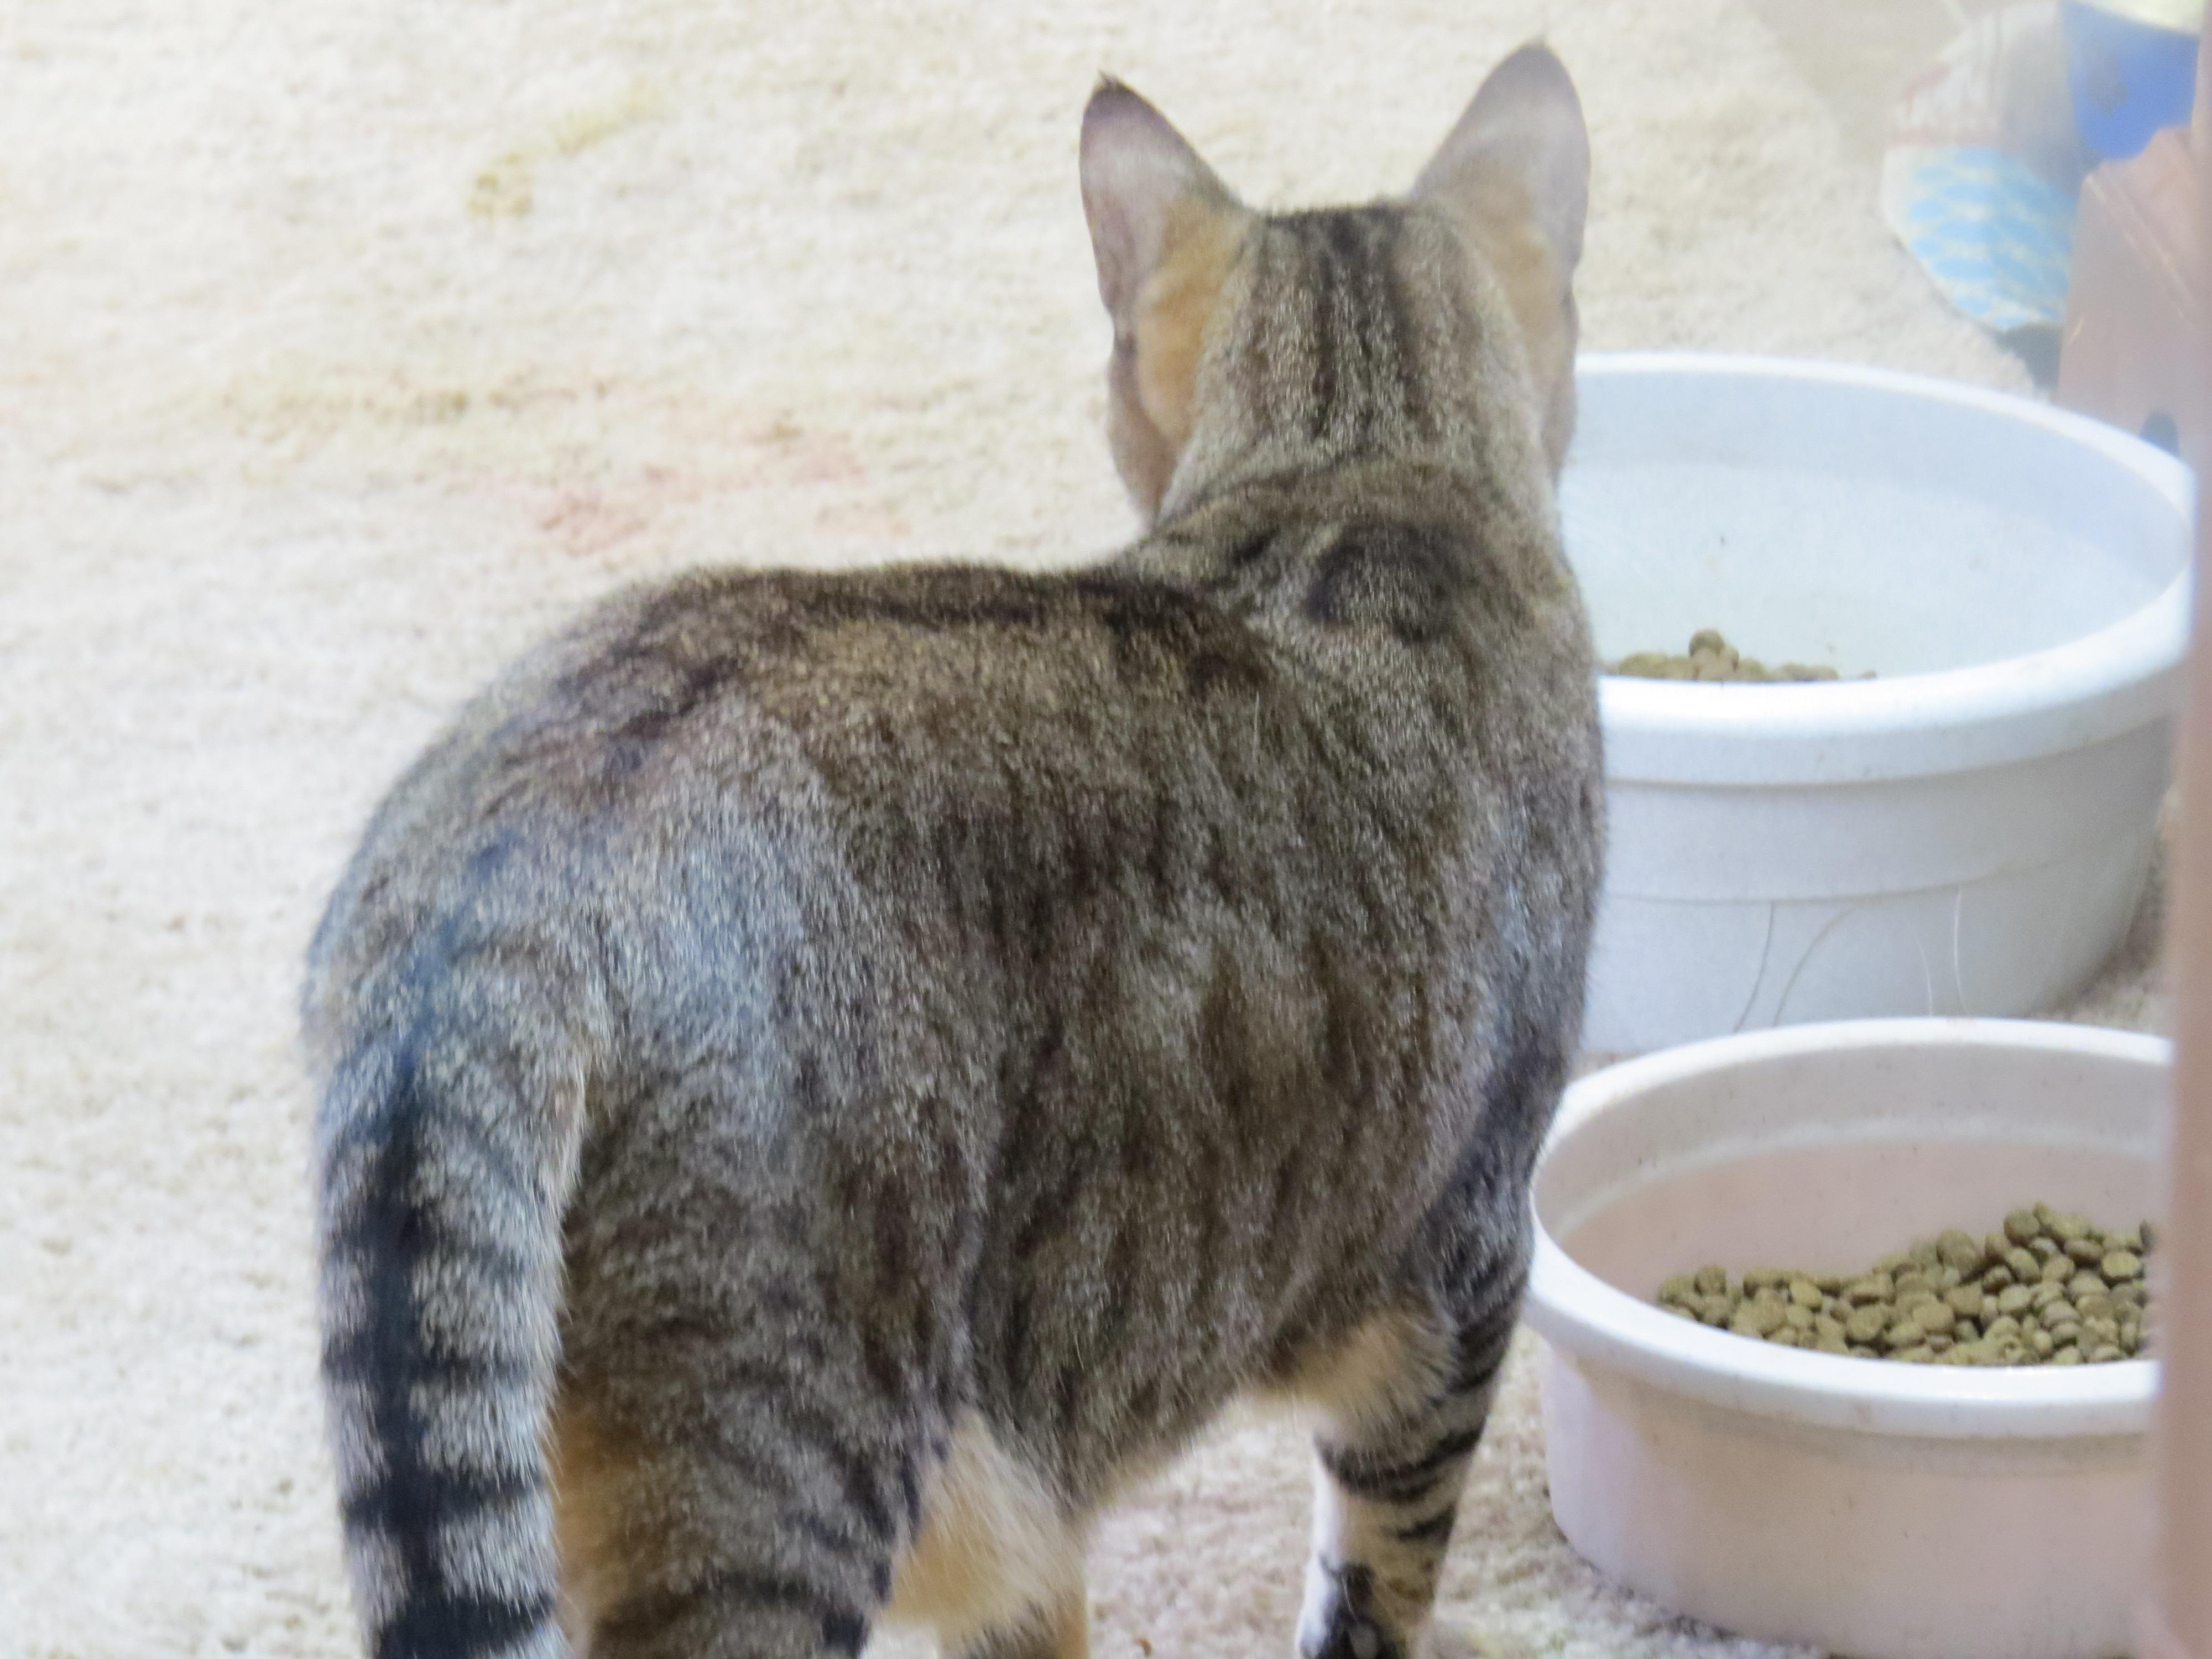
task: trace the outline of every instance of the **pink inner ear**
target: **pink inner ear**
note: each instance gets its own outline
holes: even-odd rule
[[[1112,200],[1096,199],[1086,191],[1085,209],[1092,240],[1101,301],[1115,320],[1117,340],[1127,337],[1122,319],[1133,307],[1136,291],[1141,282],[1133,232],[1127,216]]]
[[[1581,104],[1565,68],[1548,47],[1534,42],[1513,52],[1492,71],[1413,185],[1413,197],[1464,209],[1486,179],[1509,178],[1524,191],[1535,222],[1570,270],[1580,260],[1587,204],[1589,149]]]
[[[1146,526],[1154,520],[1173,472],[1176,456],[1143,409],[1135,383],[1134,351],[1132,346],[1118,345],[1109,365],[1108,439],[1115,467]]]
[[[1121,334],[1127,333],[1136,300],[1145,281],[1163,257],[1170,215],[1177,200],[1196,191],[1232,199],[1194,149],[1151,105],[1129,88],[1109,79],[1093,94],[1085,112],[1080,144],[1081,189],[1098,272],[1101,296]]]

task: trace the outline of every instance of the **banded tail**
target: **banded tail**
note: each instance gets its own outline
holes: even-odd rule
[[[562,1653],[551,1481],[544,1442],[557,1363],[562,1221],[580,1142],[585,1082],[580,1054],[508,969],[447,960],[407,978],[387,1028],[358,1035],[340,1054],[324,1095],[317,1145],[323,1375],[353,1590],[372,1659],[555,1659]]]

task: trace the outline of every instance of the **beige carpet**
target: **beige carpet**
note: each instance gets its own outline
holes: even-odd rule
[[[319,902],[374,798],[459,696],[526,641],[616,580],[706,559],[830,563],[950,552],[1047,563],[1107,548],[1131,526],[1097,434],[1104,347],[1073,169],[1077,113],[1102,66],[1146,88],[1255,198],[1339,198],[1404,184],[1502,50],[1547,29],[1584,87],[1598,159],[1583,303],[1591,345],[1704,345],[1849,356],[2016,385],[2009,362],[1942,311],[1884,235],[1832,122],[1741,0],[1389,0],[956,7],[861,0],[714,7],[700,0],[8,0],[0,18],[0,1647],[5,1659],[341,1654],[350,1647],[313,1381],[303,1170],[307,1106],[292,1045],[295,969]],[[1094,1572],[1102,1656],[1285,1652],[1299,1571],[1306,1474],[1295,1433],[1254,1425],[1229,1431],[1105,1527]],[[1605,1588],[1551,1530],[1525,1366],[1483,1459],[1447,1585],[1446,1647],[1496,1656],[1708,1654],[1729,1645]],[[2143,946],[2103,1006],[2146,1019]]]

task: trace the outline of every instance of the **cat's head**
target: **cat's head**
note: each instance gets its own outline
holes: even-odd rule
[[[1530,426],[1554,474],[1572,434],[1577,316],[1571,281],[1582,249],[1589,153],[1580,104],[1565,68],[1547,47],[1532,44],[1509,56],[1489,76],[1406,197],[1352,210],[1268,216],[1244,206],[1165,119],[1127,86],[1103,82],[1085,112],[1080,178],[1103,299],[1114,323],[1108,427],[1116,465],[1146,520],[1224,472],[1258,464],[1296,465],[1358,449],[1442,452],[1481,465],[1492,458],[1501,421]]]

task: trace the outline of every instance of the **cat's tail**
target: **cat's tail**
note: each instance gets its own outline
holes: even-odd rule
[[[377,1029],[359,1031],[338,1055],[322,1102],[317,1146],[322,1370],[355,1599],[373,1659],[551,1659],[564,1653],[546,1436],[557,1362],[562,1229],[583,1127],[586,1070],[582,1046],[563,1032],[555,1002],[510,963],[447,956],[396,974]]]

